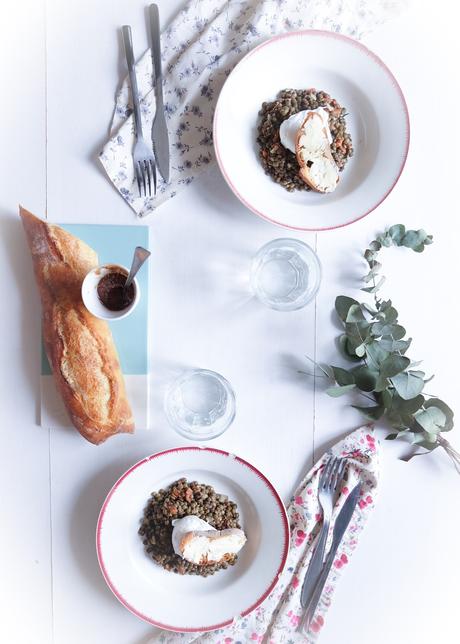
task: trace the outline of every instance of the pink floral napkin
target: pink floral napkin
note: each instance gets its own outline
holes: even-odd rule
[[[286,566],[276,587],[264,602],[248,616],[238,618],[227,628],[203,634],[186,634],[163,632],[156,634],[150,643],[177,644],[182,643],[243,644],[250,642],[268,644],[292,644],[303,642],[309,644],[317,641],[324,623],[326,614],[331,604],[334,591],[342,573],[347,569],[360,534],[374,505],[379,474],[379,444],[370,425],[353,432],[329,450],[315,465],[306,476],[296,491],[287,510],[291,528],[291,544]],[[330,455],[345,457],[350,461],[333,515],[333,521],[356,482],[361,481],[361,496],[347,531],[340,545],[308,634],[300,633],[296,631],[301,616],[300,597],[301,586],[310,561],[322,516],[317,494],[320,473]]]

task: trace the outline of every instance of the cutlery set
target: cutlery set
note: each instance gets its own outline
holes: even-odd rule
[[[136,179],[140,196],[151,196],[156,194],[157,180],[157,167],[165,182],[169,183],[169,140],[167,126],[164,111],[162,81],[159,13],[157,4],[151,4],[149,8],[149,25],[153,70],[153,82],[156,104],[156,109],[151,132],[151,147],[147,142],[144,136],[142,122],[140,101],[136,77],[134,52],[131,27],[127,25],[122,27],[122,33],[126,58],[133,105],[133,109],[135,129],[135,142],[133,152],[133,161]]]
[[[331,524],[332,513],[344,475],[347,462],[346,459],[334,458],[328,460],[320,477],[318,495],[319,503],[323,512],[323,522],[317,539],[317,543],[302,585],[300,602],[304,612],[297,629],[302,632],[307,632],[313,618],[334,559],[342,539],[347,529],[358,501],[361,489],[360,482],[353,488],[336,518],[332,531],[332,540],[330,549],[326,554],[326,547]]]

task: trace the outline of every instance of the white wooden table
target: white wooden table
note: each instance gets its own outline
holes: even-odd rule
[[[341,400],[330,400],[321,385],[298,375],[304,354],[335,362],[334,337],[339,333],[331,312],[336,294],[353,293],[364,267],[358,252],[386,225],[401,222],[433,232],[436,243],[421,256],[390,250],[386,255],[387,288],[414,340],[411,354],[438,375],[430,387],[460,412],[458,401],[459,342],[448,337],[458,332],[458,133],[459,76],[450,63],[458,54],[458,35],[451,2],[414,2],[412,10],[368,36],[364,42],[385,60],[401,84],[411,112],[412,140],[407,166],[395,190],[377,211],[349,228],[317,235],[295,234],[317,248],[324,269],[323,282],[316,304],[296,313],[280,314],[249,301],[240,283],[250,257],[262,243],[287,233],[251,215],[231,194],[216,167],[149,219],[152,228],[151,345],[153,431],[118,438],[96,449],[72,431],[49,431],[37,425],[39,370],[39,302],[17,213],[17,203],[59,222],[133,223],[135,218],[101,173],[94,157],[105,138],[113,104],[114,91],[123,68],[116,28],[130,22],[139,54],[146,45],[143,1],[131,0],[26,0],[2,3],[0,138],[0,186],[2,306],[1,325],[1,419],[0,642],[27,644],[145,644],[153,630],[124,609],[109,592],[100,574],[95,554],[94,531],[99,508],[110,486],[126,467],[143,456],[182,442],[166,424],[161,401],[163,384],[182,366],[205,366],[226,375],[237,391],[238,416],[230,431],[213,444],[241,454],[269,475],[286,500],[301,474],[330,443],[359,424],[361,418]],[[459,479],[442,452],[407,464],[397,459],[402,446],[384,443],[379,503],[350,565],[339,586],[322,635],[322,644],[448,644],[458,642],[459,516]],[[432,137],[426,132],[441,114],[449,120],[450,105],[457,123],[452,130],[440,129]],[[169,19],[182,1],[159,1],[163,20]],[[457,429],[452,442],[460,445]]]

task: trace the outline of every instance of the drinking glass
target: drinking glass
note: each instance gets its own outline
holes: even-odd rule
[[[302,308],[316,296],[321,280],[321,268],[319,260],[312,248],[305,243],[294,239],[286,239],[282,238],[271,241],[262,247],[253,258],[250,279],[252,291],[261,302],[274,309],[281,311],[290,311]]]
[[[235,394],[230,384],[224,377],[217,373],[206,369],[194,369],[184,373],[175,380],[168,388],[165,395],[164,406],[166,415],[172,427],[180,434],[188,439],[201,441],[213,439],[225,432],[232,422],[235,416]]]

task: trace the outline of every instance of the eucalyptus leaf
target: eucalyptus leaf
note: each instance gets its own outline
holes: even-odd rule
[[[356,387],[354,384],[348,384],[348,385],[333,387],[326,389],[326,392],[329,396],[334,397],[339,397],[347,393]]]
[[[422,392],[424,385],[423,379],[409,372],[403,372],[390,379],[392,383],[401,398],[408,400],[414,398]]]
[[[377,341],[374,341],[367,344],[366,349],[367,354],[370,360],[376,366],[380,366],[381,363],[386,360],[390,353],[384,349],[381,342]]]
[[[404,340],[394,340],[390,337],[382,337],[379,343],[380,347],[385,350],[389,352],[395,352],[397,351],[401,353],[405,353],[410,346],[412,339]]]
[[[346,385],[353,384],[355,383],[355,379],[352,373],[342,368],[332,366],[331,368],[333,375],[333,377],[336,383],[341,386]]]
[[[446,422],[446,416],[442,410],[435,406],[432,406],[418,411],[415,415],[415,420],[417,424],[430,434],[438,433],[444,426]]]
[[[416,251],[416,252],[420,252],[420,248],[423,249],[423,245],[427,237],[426,233],[423,229],[417,230],[419,231],[411,230],[407,231],[401,241],[402,245],[403,245]]]
[[[444,414],[446,419],[444,424],[443,431],[449,431],[453,429],[454,425],[454,413],[450,407],[445,403],[441,400],[437,398],[429,398],[425,403],[425,408],[430,408],[434,407],[440,409]]]
[[[357,357],[349,343],[348,338],[344,333],[337,339],[339,350],[343,357],[350,361],[355,362],[361,362],[361,358]]]
[[[366,319],[365,318],[360,305],[358,304],[352,304],[348,310],[345,321],[348,323],[352,323],[361,321]]]
[[[361,303],[362,308],[364,308],[370,315],[374,317],[378,315],[379,315],[378,311],[373,307],[366,303]]]
[[[396,324],[390,325],[391,327],[391,332],[390,334],[393,340],[401,340],[406,335],[406,331],[405,328],[400,325]]]
[[[354,305],[360,305],[357,301],[352,298],[345,296],[338,296],[335,301],[335,308],[338,315],[341,320],[345,323],[350,307]]]
[[[366,355],[366,345],[367,344],[363,343],[356,347],[355,351],[356,355],[362,358]]]
[[[384,301],[383,299],[380,304],[380,309],[382,312],[386,312],[392,305],[392,301],[390,300]]]
[[[386,324],[389,324],[397,322],[398,316],[398,312],[394,307],[390,306],[385,311],[385,320]]]
[[[396,410],[401,414],[406,415],[413,415],[417,411],[424,405],[425,401],[425,397],[421,394],[411,399],[407,400],[403,399],[396,393],[392,398],[391,409]]]
[[[389,325],[384,322],[377,322],[373,324],[372,325],[371,330],[373,335],[376,337],[387,336],[391,335],[392,327],[392,325]]]
[[[383,392],[388,389],[389,382],[387,378],[380,375],[377,378],[376,383],[374,389],[374,391],[378,393]]]
[[[341,352],[347,359],[361,364],[349,370],[333,366],[329,370],[338,386],[327,389],[329,396],[337,397],[357,389],[366,393],[366,397],[375,400],[375,404],[368,406],[352,405],[369,420],[375,421],[383,418],[395,430],[387,435],[388,440],[400,439],[412,441],[416,445],[431,451],[442,445],[460,473],[460,456],[444,438],[438,438],[438,433],[453,429],[454,422],[452,410],[440,399],[422,394],[427,380],[423,371],[414,368],[421,363],[412,361],[405,355],[411,345],[411,338],[406,338],[406,330],[398,321],[398,312],[390,299],[384,301],[378,293],[386,278],[379,275],[380,269],[379,254],[382,248],[392,246],[405,247],[419,253],[434,240],[423,230],[407,230],[403,224],[396,224],[377,237],[363,253],[369,269],[363,279],[367,286],[360,290],[374,296],[372,304],[366,302],[358,303],[355,299],[345,296],[339,296],[335,303],[337,314],[344,324],[345,331],[338,339],[338,345]]]
[[[391,354],[380,364],[380,372],[381,376],[387,378],[391,378],[404,371],[409,367],[410,363],[410,359],[404,356],[401,356],[397,354]]]
[[[405,226],[401,224],[399,224],[391,226],[388,232],[391,237],[397,246],[400,244],[405,234]]]
[[[361,290],[368,293],[376,293],[381,287],[385,281],[385,277],[381,277],[379,281],[375,286],[370,287],[366,287],[359,289]]]
[[[350,405],[359,411],[363,414],[365,418],[372,421],[376,421],[380,419],[384,413],[385,409],[383,406],[366,406]]]
[[[367,392],[371,392],[374,390],[377,380],[378,376],[378,372],[369,368],[367,365],[363,365],[353,369],[352,373],[354,377],[356,385],[361,391]]]

